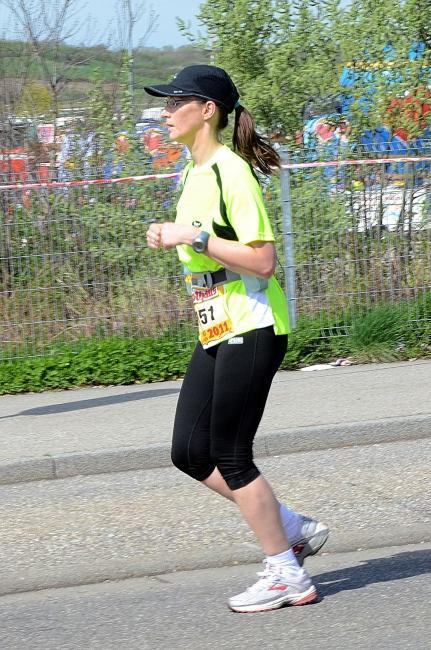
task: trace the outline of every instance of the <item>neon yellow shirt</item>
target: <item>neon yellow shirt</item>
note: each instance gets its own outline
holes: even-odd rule
[[[207,164],[196,167],[192,160],[185,168],[183,174],[183,190],[177,206],[176,222],[195,226],[211,234],[227,239],[234,239],[246,245],[257,241],[270,242],[274,241],[273,231],[264,204],[260,186],[248,163],[226,146],[222,146]],[[233,327],[221,338],[224,340],[251,330],[273,325],[275,334],[280,335],[290,331],[286,298],[275,276],[271,277],[267,283],[254,277],[243,275],[241,279],[225,283],[223,291],[224,308]],[[205,271],[215,271],[224,267],[204,254],[196,253],[189,245],[181,245],[176,248],[186,272],[199,273]]]

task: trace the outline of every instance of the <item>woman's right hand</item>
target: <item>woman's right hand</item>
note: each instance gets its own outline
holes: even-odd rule
[[[156,250],[162,247],[161,234],[161,224],[152,223],[149,228],[146,235],[148,247],[152,249]]]

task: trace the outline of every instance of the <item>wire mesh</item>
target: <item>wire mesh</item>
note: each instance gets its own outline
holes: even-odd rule
[[[190,322],[190,308],[185,292],[180,290],[181,271],[174,251],[154,253],[146,246],[145,234],[150,221],[174,219],[178,178],[153,178],[149,181],[132,181],[120,184],[82,185],[58,188],[42,187],[26,190],[19,188],[2,191],[0,262],[0,301],[1,357],[8,358],[36,356],[59,350],[64,343],[71,343],[90,338],[101,339],[112,335],[154,337],[167,332],[182,342]]]
[[[293,214],[296,282],[296,306],[298,315],[308,315],[320,319],[322,335],[344,335],[348,333],[353,314],[381,303],[407,303],[411,319],[430,319],[426,309],[426,297],[431,289],[431,185],[430,174],[431,158],[424,156],[396,157],[380,149],[378,157],[374,151],[361,159],[310,161],[304,152],[297,153],[295,161],[285,165],[289,172],[291,209]]]
[[[146,178],[124,178],[118,183],[71,183],[60,186],[39,183],[33,188],[3,180],[0,196],[0,359],[26,358],[60,352],[63,346],[87,339],[102,340],[110,336],[157,337],[165,333],[177,340],[180,348],[195,337],[192,307],[182,284],[181,270],[175,250],[155,253],[147,248],[145,236],[150,221],[174,220],[178,191],[178,176],[151,175]],[[296,152],[294,161],[285,166],[289,175],[289,199],[293,225],[293,258],[296,293],[292,298],[298,315],[315,318],[323,335],[348,335],[353,312],[381,303],[409,303],[411,319],[430,319],[427,300],[431,287],[431,201],[430,158],[416,156],[406,159],[369,156],[348,161],[310,161],[304,152]],[[278,176],[263,188],[268,211],[274,227],[280,265],[276,272],[285,283],[287,238],[282,209],[283,193]]]

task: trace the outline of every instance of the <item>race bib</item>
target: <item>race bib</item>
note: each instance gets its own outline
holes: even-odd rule
[[[208,348],[230,337],[233,330],[233,325],[229,317],[226,312],[224,304],[224,285],[210,288],[204,288],[193,286],[191,293],[194,306],[198,318],[199,330],[199,339],[204,348]]]

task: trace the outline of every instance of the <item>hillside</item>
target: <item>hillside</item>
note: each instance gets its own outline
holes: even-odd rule
[[[61,88],[60,100],[63,105],[78,105],[84,103],[97,70],[107,88],[117,83],[121,59],[121,52],[109,49],[104,45],[89,47],[75,47],[63,44],[58,48],[48,42],[44,44],[44,52],[45,70],[30,50],[27,43],[16,41],[0,40],[0,82],[3,89],[0,101],[13,105],[18,98],[23,84],[29,80],[45,81],[47,74],[56,74]],[[151,105],[151,100],[143,91],[144,85],[167,80],[183,66],[196,63],[204,63],[208,61],[208,53],[190,46],[176,48],[166,47],[161,49],[151,48],[139,48],[134,51],[134,69],[135,89],[137,100],[142,102],[144,95],[148,100],[145,105]]]

